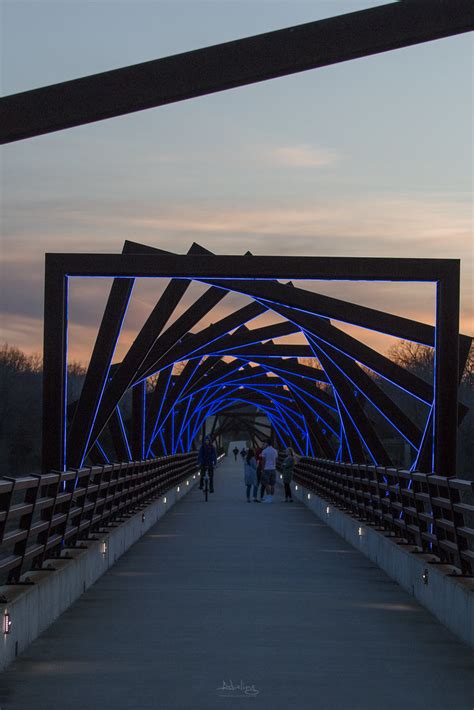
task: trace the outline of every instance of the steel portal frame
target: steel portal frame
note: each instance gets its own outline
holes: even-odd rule
[[[186,317],[174,330],[159,334],[193,277],[205,281],[212,287],[195,307],[195,319],[221,297],[219,290],[234,290],[254,297],[254,311],[270,309],[293,320],[307,334],[311,352],[319,357],[337,395],[335,401],[345,433],[339,449],[354,447],[362,457],[355,411],[365,432],[363,441],[383,458],[384,451],[357,403],[351,401],[349,382],[366,395],[370,389],[391,422],[394,417],[409,437],[410,426],[356,368],[358,351],[377,372],[394,374],[395,366],[333,328],[328,341],[324,318],[336,318],[422,342],[436,348],[435,386],[432,408],[419,449],[419,461],[426,460],[430,435],[435,441],[433,467],[439,472],[455,470],[458,364],[462,367],[471,340],[458,337],[459,307],[459,264],[456,260],[346,259],[307,257],[302,261],[271,257],[214,257],[201,248],[184,258],[164,254],[158,259],[156,249],[125,244],[123,255],[47,255],[45,294],[45,362],[43,467],[64,469],[66,445],[67,285],[70,276],[113,275],[114,284],[99,333],[82,396],[76,408],[69,433],[71,458],[82,462],[84,453],[95,447],[103,451],[97,436],[108,421],[112,422],[113,435],[120,450],[142,455],[147,432],[145,384],[141,384],[165,354],[164,339],[176,352],[178,340],[176,333],[186,325]],[[62,129],[358,58],[470,31],[474,26],[474,14],[471,0],[412,0],[385,5],[248,38],[1,98],[2,119],[0,142],[5,143]],[[434,281],[437,285],[436,328],[320,296],[310,297],[296,288],[292,293],[272,280],[287,277],[419,281]],[[114,372],[110,362],[136,276],[166,276],[172,279],[159,303],[119,368]],[[134,428],[128,442],[119,407],[120,395],[133,384]],[[395,373],[399,387],[405,382],[426,402],[432,394],[408,373]],[[153,402],[156,411],[170,384],[171,370],[161,379]],[[196,374],[188,365],[186,375],[174,389],[175,404]],[[175,411],[169,410],[173,432]],[[306,408],[305,398],[297,405]]]
[[[408,438],[424,437],[417,447],[427,469],[443,475],[456,472],[459,366],[463,366],[472,339],[459,335],[459,260],[446,259],[392,259],[347,257],[216,256],[195,244],[187,255],[170,254],[154,248],[127,242],[123,254],[47,254],[45,273],[43,470],[80,466],[110,419],[120,415],[119,401],[128,388],[134,387],[134,425],[131,440],[132,458],[139,459],[150,453],[156,428],[146,436],[146,389],[136,387],[153,372],[160,372],[153,405],[155,414],[160,412],[163,437],[175,440],[175,426],[187,434],[187,444],[206,418],[233,399],[245,388],[245,402],[263,394],[265,385],[245,381],[236,385],[234,371],[250,361],[260,363],[261,373],[266,378],[276,357],[295,357],[295,349],[266,342],[267,333],[299,329],[308,336],[309,352],[325,365],[320,381],[329,382],[337,395],[334,408],[306,388],[299,369],[280,360],[280,386],[290,387],[294,401],[292,405],[273,396],[271,410],[277,434],[285,430],[293,442],[295,421],[307,432],[310,456],[322,450],[328,458],[332,449],[327,432],[333,431],[335,412],[343,427],[338,456],[363,463],[363,447],[368,448],[376,465],[391,465],[376,432],[350,390],[352,386],[372,401],[382,414]],[[66,386],[67,372],[68,280],[72,277],[114,277],[113,284],[81,398],[69,430],[70,455],[66,456],[67,418]],[[436,328],[276,282],[283,278],[319,280],[435,282],[437,291]],[[328,322],[329,317],[425,343],[435,348],[435,380],[432,388],[341,331]],[[162,297],[119,367],[111,368],[111,360],[135,277],[169,278]],[[382,373],[432,407],[434,415],[423,436],[404,415],[356,366],[359,361]],[[197,334],[189,333],[194,324],[228,292],[234,290],[254,298],[254,302]],[[192,279],[210,285],[199,301],[163,333],[163,327]],[[248,322],[268,309],[288,319],[287,325],[272,326],[254,333],[243,326],[229,336],[229,331]],[[189,362],[179,378],[171,377],[171,364],[185,359]],[[429,467],[429,430],[433,424],[434,463]],[[238,356],[237,364],[221,362],[223,352]],[[228,374],[235,379],[223,390]],[[210,382],[214,393],[209,403]]]

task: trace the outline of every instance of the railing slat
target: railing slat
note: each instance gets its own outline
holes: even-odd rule
[[[16,479],[0,479],[0,533],[4,537],[0,548],[0,581],[18,581],[23,574],[33,568],[40,568],[47,556],[59,554],[64,544],[74,545],[81,539],[86,539],[98,529],[131,512],[139,506],[147,504],[173,487],[197,470],[197,453],[178,454],[157,459],[99,466],[23,477]]]
[[[474,481],[398,469],[352,464],[302,457],[295,466],[294,475],[295,481],[322,498],[343,509],[359,519],[363,519],[401,537],[425,552],[430,552],[441,561],[452,565],[460,570],[462,574],[474,575],[474,531],[471,526],[474,512]],[[465,499],[472,495],[470,502]]]

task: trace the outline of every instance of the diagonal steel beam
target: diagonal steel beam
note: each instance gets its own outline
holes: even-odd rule
[[[125,392],[132,383],[137,370],[143,361],[169,317],[173,312],[191,282],[187,280],[171,281],[167,286],[163,294],[130,348],[120,366],[116,371],[113,378],[106,388],[102,398],[101,407],[93,426],[90,441],[91,445],[99,435]]]
[[[68,434],[68,441],[67,462],[69,467],[81,467],[84,455],[109,373],[112,360],[134,284],[135,279],[114,279],[89,364],[82,390]],[[122,253],[129,253],[128,246],[125,242]]]
[[[169,365],[169,364],[194,357],[194,351],[200,349],[215,338],[219,337],[236,327],[257,317],[266,311],[266,308],[254,302],[245,306],[195,334],[190,335],[189,337],[177,343],[162,356],[158,360],[153,362],[147,358],[145,363],[148,368],[145,372],[145,367],[141,368],[140,374],[140,378],[146,378],[151,376],[157,371]]]
[[[378,352],[341,330],[325,319],[306,314],[297,314],[288,307],[278,306],[278,313],[286,317],[296,318],[301,327],[309,330],[321,340],[335,347],[354,360],[363,364],[376,373],[395,385],[406,390],[429,405],[433,399],[433,389],[431,385]]]
[[[281,388],[284,383],[290,388],[288,393],[294,399],[294,403],[306,420],[308,429],[310,433],[313,449],[318,441],[326,457],[335,456],[327,436],[323,436],[316,423],[316,413],[319,407],[312,408],[302,395],[302,391],[311,396],[311,387],[306,380],[299,383],[299,391],[295,392],[292,387],[292,380],[298,381],[298,372],[301,367],[306,371],[313,368],[305,368],[293,362],[295,370],[291,373],[290,364],[288,364],[283,381],[278,377],[270,378],[266,375],[261,375],[262,370],[261,366],[254,368],[247,368],[242,371],[232,372],[215,384],[212,381],[208,383],[208,387],[221,387],[230,384],[238,387],[243,386],[245,392],[253,390],[260,391],[270,398],[274,398],[274,394],[268,394],[263,390],[259,390],[259,386],[263,384]],[[323,419],[332,419],[331,415],[324,412]],[[320,396],[329,399],[325,392],[320,391]],[[337,424],[332,422],[333,430]],[[189,393],[193,392],[190,388]],[[269,366],[271,370],[271,361]]]
[[[303,357],[314,357],[311,349],[302,344],[290,344],[276,345],[272,343],[264,343],[262,344],[256,344],[246,348],[238,348],[234,349],[228,346],[225,350],[219,350],[217,354],[213,350],[209,351],[214,355],[226,355],[238,358],[243,358],[250,360],[261,357],[277,358],[288,357],[294,358]]]
[[[125,427],[119,407],[117,406],[109,420],[109,428],[116,455],[116,461],[119,462],[131,460],[132,458],[131,452]]]
[[[227,291],[219,288],[211,287],[200,297],[168,328],[159,337],[148,354],[136,376],[137,381],[145,376],[148,370],[153,367],[153,363],[159,361],[171,348],[176,346],[182,337],[189,333],[190,329],[212,310],[226,295]]]
[[[343,354],[326,342],[324,348],[326,353],[331,359],[334,364],[345,376],[367,399],[380,413],[414,448],[418,449],[422,438],[422,432],[418,427],[405,413],[364,371],[355,361]]]
[[[299,332],[298,327],[289,322],[284,322],[253,329],[249,329],[244,326],[231,335],[225,335],[213,341],[211,347],[216,352],[222,352],[230,348],[241,347],[246,345],[264,341],[270,339],[277,338]],[[209,350],[209,346],[204,346],[203,348],[195,352],[194,356],[207,354]]]
[[[474,27],[472,0],[411,0],[385,5],[217,45],[8,96],[2,100],[2,126],[0,141],[5,143],[72,127],[254,83],[467,32]]]
[[[271,303],[280,306],[288,306],[292,309],[300,310],[311,314],[333,319],[385,333],[396,337],[408,339],[428,345],[433,347],[435,336],[435,329],[431,326],[406,318],[338,299],[297,287],[267,280],[235,280],[226,280],[222,282],[207,278],[202,280],[212,285],[219,285],[254,298],[267,301],[267,307],[278,312],[278,308],[272,308]]]
[[[308,334],[308,340],[314,349],[315,353],[326,372],[340,401],[353,423],[357,422],[357,431],[359,438],[363,441],[370,453],[374,464],[390,466],[392,462],[386,450],[384,445],[358,400],[354,395],[354,391],[346,376],[338,369],[327,355],[325,344],[318,342]],[[357,463],[364,463],[364,458],[362,460]]]

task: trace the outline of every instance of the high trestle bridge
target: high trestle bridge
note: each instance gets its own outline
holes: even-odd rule
[[[458,259],[295,256],[217,255],[195,243],[183,255],[127,240],[118,254],[45,254],[43,471],[26,477],[0,479],[0,576],[3,610],[3,668],[19,656],[2,677],[0,706],[15,709],[38,707],[167,708],[219,708],[223,697],[250,697],[268,707],[332,710],[382,710],[401,707],[467,709],[473,707],[472,656],[464,642],[472,638],[474,555],[474,483],[457,475],[457,432],[468,410],[457,394],[473,339],[459,332],[460,264]],[[474,25],[473,3],[463,0],[406,0],[2,98],[1,143],[8,143],[120,115],[470,31]],[[244,440],[253,448],[270,439],[281,453],[291,446],[296,454],[294,506],[245,506],[240,463],[221,456],[231,440]],[[68,399],[68,339],[71,284],[104,277],[112,283],[79,397]],[[375,293],[379,282],[435,284],[435,326],[317,292],[321,281],[362,282]],[[419,344],[431,351],[434,374],[431,382],[381,354],[356,335],[357,328]],[[156,279],[159,298],[121,361],[113,359],[137,279]],[[195,486],[199,475],[196,451],[207,434],[220,452],[215,493],[206,506]],[[440,618],[459,638],[442,626],[418,601]]]

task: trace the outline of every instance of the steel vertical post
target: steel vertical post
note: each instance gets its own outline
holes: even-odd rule
[[[43,428],[42,451],[42,467],[43,473],[54,469],[61,471],[65,468],[66,409],[67,403],[67,334],[68,280],[56,255],[46,254],[45,265],[44,314],[43,377]]]
[[[438,475],[451,476],[456,474],[458,414],[459,352],[459,319],[460,297],[460,262],[453,260],[446,269],[443,275],[437,282],[436,335],[435,358],[435,419],[433,469]]]

